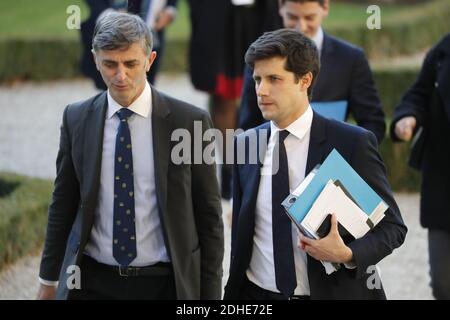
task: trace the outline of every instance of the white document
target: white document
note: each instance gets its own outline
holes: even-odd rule
[[[255,0],[232,0],[232,4],[236,6],[246,5],[250,5],[254,4]]]
[[[350,199],[347,196],[342,189],[334,184],[330,179],[318,197],[310,210],[302,222],[305,228],[316,231],[320,226],[328,214],[335,214],[340,224],[351,234],[356,238],[359,238],[365,235],[370,229],[369,225],[367,223],[368,216]]]
[[[297,197],[302,193],[313,179],[317,172],[320,167],[319,165],[315,167],[304,179],[291,193]]]

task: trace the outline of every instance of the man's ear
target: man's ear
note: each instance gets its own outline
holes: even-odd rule
[[[97,61],[97,57],[95,52],[93,49],[91,50],[94,62],[96,66],[96,68],[99,72],[100,71],[98,63],[100,62]]]
[[[152,51],[149,57],[148,57],[146,69],[146,72],[149,72],[150,69],[157,56],[157,55],[156,51]]]
[[[311,72],[308,72],[300,78],[300,86],[302,91],[307,91],[308,89],[311,85],[313,80],[313,76]]]
[[[323,6],[322,7],[324,11],[324,17],[327,17],[329,13],[329,9],[330,3],[329,5],[329,0],[324,0]]]

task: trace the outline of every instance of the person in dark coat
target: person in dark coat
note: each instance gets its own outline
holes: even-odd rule
[[[90,10],[90,15],[87,20],[82,22],[80,28],[80,34],[82,46],[82,52],[80,64],[80,70],[87,77],[92,79],[97,89],[102,90],[108,89],[95,65],[95,64],[92,52],[92,39],[96,22],[101,13],[108,9],[119,9],[126,10],[127,0],[85,0]]]
[[[428,229],[429,255],[431,282],[434,298],[439,299],[450,299],[450,174],[450,150],[449,146],[450,134],[450,34],[448,34],[428,52],[417,80],[406,93],[395,110],[390,132],[393,141],[410,141],[415,134],[417,139],[411,154],[410,164],[422,172],[420,220],[422,226]]]

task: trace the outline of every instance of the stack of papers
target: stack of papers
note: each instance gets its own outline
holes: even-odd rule
[[[320,239],[328,234],[331,214],[335,214],[339,224],[338,228],[341,236],[346,243],[355,239],[363,237],[367,232],[381,221],[388,206],[378,195],[355,171],[338,152],[335,148],[325,160],[321,166],[317,166],[289,196],[282,203],[287,214],[305,236],[315,239]],[[328,274],[337,270],[337,265],[326,262],[322,262]]]

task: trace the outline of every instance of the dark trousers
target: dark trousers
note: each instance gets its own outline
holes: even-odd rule
[[[429,253],[431,283],[433,294],[436,299],[441,299],[450,300],[450,232],[434,229],[430,229],[428,233]]]
[[[72,289],[69,294],[68,300],[172,300],[176,299],[176,292],[173,274],[165,275],[157,275],[153,276],[149,275],[141,276],[122,276],[110,267],[99,263],[90,257],[84,256],[80,267],[81,275],[81,289]]]
[[[258,286],[249,280],[246,276],[238,299],[241,300],[308,300],[311,298],[308,296],[294,296],[289,299],[280,293],[270,291],[262,288]]]

